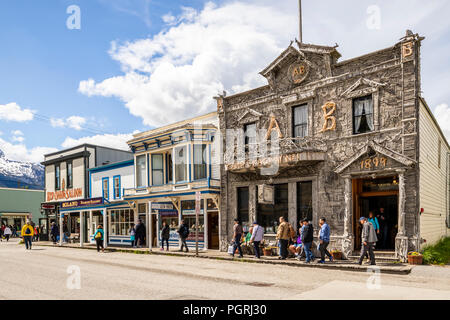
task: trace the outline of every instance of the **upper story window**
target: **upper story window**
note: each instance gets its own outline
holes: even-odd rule
[[[175,181],[178,182],[187,181],[187,170],[186,166],[187,162],[187,147],[185,146],[174,148],[175,173]]]
[[[246,146],[250,144],[254,144],[257,142],[256,139],[256,123],[251,123],[244,125],[244,129],[245,143]]]
[[[107,178],[103,178],[102,181],[102,190],[103,198],[105,199],[109,199],[109,179]]]
[[[73,188],[73,163],[71,162],[67,162],[66,165],[66,174],[67,188]]]
[[[205,179],[207,178],[207,172],[206,151],[206,145],[204,144],[195,144],[194,143],[193,148],[194,174],[194,180]]]
[[[308,134],[308,106],[309,105],[306,104],[302,105],[293,107],[293,137],[296,138],[302,138],[307,136]]]
[[[115,176],[113,180],[114,184],[114,199],[119,199],[121,196],[121,181],[120,176]]]
[[[164,184],[164,180],[163,159],[163,155],[161,154],[154,154],[150,157],[152,157],[152,185],[162,185]]]
[[[373,104],[372,95],[364,97],[353,99],[353,134],[359,134],[373,131],[374,129]]]
[[[146,155],[141,155],[136,157],[136,181],[137,187],[143,187],[145,186],[146,168]]]
[[[168,183],[171,182],[173,182],[173,166],[172,155],[173,154],[169,153],[167,155],[167,173]]]
[[[58,164],[56,165],[55,166],[55,188],[56,190],[60,190],[61,188],[61,182],[60,169],[60,165]]]

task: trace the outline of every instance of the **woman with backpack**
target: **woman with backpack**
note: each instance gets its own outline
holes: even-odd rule
[[[136,247],[136,232],[134,224],[132,224],[129,230],[130,237],[131,243],[131,247],[134,248]]]
[[[103,225],[99,225],[94,235],[94,238],[96,242],[97,248],[97,252],[100,252],[100,247],[103,253],[104,251],[104,247],[103,243],[104,237],[104,232],[102,226]]]

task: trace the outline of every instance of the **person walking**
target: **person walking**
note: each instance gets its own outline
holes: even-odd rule
[[[136,245],[139,249],[140,248],[145,245],[146,232],[146,228],[143,222],[142,223],[142,219],[140,219],[139,218],[138,223],[135,228]]]
[[[34,240],[32,240],[36,242],[40,240],[39,239],[40,230],[39,226],[36,225],[34,228]]]
[[[233,252],[232,256],[234,257],[236,250],[237,249],[239,253],[239,258],[243,258],[243,254],[241,246],[241,240],[243,232],[243,229],[238,219],[234,219],[233,234]]]
[[[51,229],[50,233],[53,244],[57,244],[57,238],[59,234],[59,228],[54,221],[53,223],[52,221]]]
[[[4,234],[5,225],[2,225],[0,228],[0,242],[4,241],[3,240]]]
[[[289,241],[291,237],[290,232],[290,228],[284,217],[280,217],[279,220],[280,224],[278,227],[276,239],[278,240],[279,244],[279,259],[284,260],[287,258],[288,254],[288,249]]]
[[[21,231],[21,235],[25,243],[26,248],[27,250],[31,250],[32,248],[32,239],[34,234],[34,230],[32,226],[31,225],[29,220],[27,220]]]
[[[181,246],[179,250],[181,252],[183,251],[183,247],[185,247],[187,253],[188,252],[189,252],[188,246],[187,245],[186,240],[190,232],[189,229],[188,225],[186,224],[184,220],[181,220],[181,224],[177,232],[178,232],[181,240]]]
[[[16,237],[18,236],[17,233],[17,226],[15,223],[12,228],[12,233],[13,231],[12,237]]]
[[[254,223],[253,221],[253,228],[250,240],[250,243],[253,243],[255,255],[256,258],[260,259],[260,254],[261,256],[260,249],[260,244],[264,237],[264,228],[261,226],[255,221]]]
[[[134,224],[132,224],[129,230],[130,237],[131,243],[131,247],[134,248],[136,247],[136,233]]]
[[[377,235],[374,228],[373,224],[369,222],[367,218],[361,217],[359,220],[362,225],[363,225],[362,229],[361,238],[362,243],[361,252],[358,264],[361,265],[363,260],[368,252],[370,260],[370,265],[376,265],[374,251],[374,247],[377,241]]]
[[[94,235],[94,240],[95,238],[97,248],[97,252],[100,252],[100,248],[103,253],[104,251],[104,243],[103,245],[104,237],[104,233],[102,225],[98,225],[97,229]]]
[[[7,226],[5,226],[5,228],[3,232],[5,238],[8,243],[9,241],[9,239],[12,233],[11,229]]]
[[[322,217],[319,222],[321,228],[319,234],[319,250],[321,255],[321,259],[318,263],[325,263],[325,255],[329,257],[330,262],[334,261],[333,260],[332,256],[327,249],[328,246],[330,241],[330,228],[328,224],[326,223],[326,219]]]
[[[314,233],[314,229],[312,224],[310,224],[308,220],[305,218],[302,222],[301,235],[301,237],[306,258],[305,263],[309,263],[314,260],[314,256],[312,253],[311,248],[313,240]],[[300,261],[300,257],[299,255],[299,259]]]
[[[161,232],[161,251],[164,251],[164,243],[166,243],[167,249],[168,252],[169,250],[169,246],[170,232],[170,228],[168,224],[164,221],[162,225],[163,226]]]

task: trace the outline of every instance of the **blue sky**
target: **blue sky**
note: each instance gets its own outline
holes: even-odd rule
[[[131,133],[214,110],[213,96],[222,89],[232,93],[255,87],[264,83],[258,72],[284,49],[297,34],[297,0],[270,1],[266,0],[230,1],[73,0],[1,0],[0,5],[0,147],[12,160],[40,161],[44,153],[86,141],[123,148]],[[450,34],[449,22],[450,6],[446,0],[429,0],[426,7],[420,0],[387,2],[383,1],[351,1],[339,2],[326,0],[319,2],[304,1],[304,41],[310,43],[332,45],[339,43],[339,50],[346,59],[395,44],[408,28],[426,37],[422,51],[422,77],[424,96],[437,115],[445,132],[450,135],[450,93],[448,89],[450,78],[448,54]],[[69,16],[66,11],[70,5],[78,5],[81,11],[81,30],[69,30],[65,24]],[[17,113],[17,117],[2,116],[1,108]],[[373,10],[378,10],[380,19],[373,22]]]

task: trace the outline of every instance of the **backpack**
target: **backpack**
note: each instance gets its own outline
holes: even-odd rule
[[[100,231],[97,231],[96,236],[95,234],[95,239],[101,239],[102,235]]]
[[[28,226],[25,231],[26,236],[27,235],[30,235],[31,233],[30,229]]]

